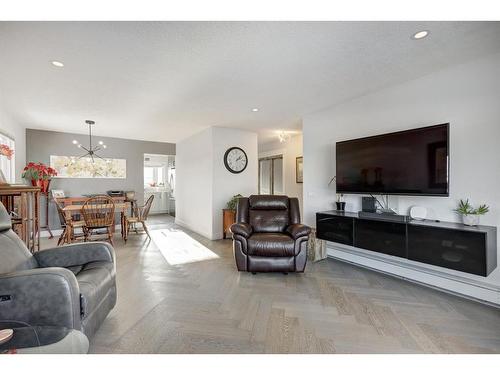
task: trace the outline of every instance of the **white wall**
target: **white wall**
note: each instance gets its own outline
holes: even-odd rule
[[[208,238],[212,237],[212,213],[213,163],[212,130],[213,129],[209,128],[186,139],[177,143],[176,148],[176,223],[184,226]]]
[[[236,129],[212,127],[182,141],[177,144],[176,167],[176,222],[210,239],[222,239],[222,210],[231,197],[239,193],[245,196],[257,193],[258,174],[257,151],[257,133]],[[230,173],[224,166],[223,157],[226,150],[233,146],[241,147],[246,152],[248,159],[248,166],[241,174]]]
[[[335,172],[335,142],[354,138],[448,122],[450,123],[450,197],[392,197],[392,204],[398,208],[400,213],[406,213],[410,205],[420,205],[429,208],[432,217],[445,221],[460,221],[453,211],[458,199],[468,197],[476,204],[485,203],[490,206],[491,212],[482,218],[482,224],[499,226],[500,220],[500,53],[489,57],[453,67],[403,84],[375,92],[320,112],[305,117],[303,121],[304,151],[304,202],[306,223],[315,225],[315,212],[332,209],[335,198],[335,189],[326,185]],[[429,273],[412,270],[408,271],[407,266],[414,263],[407,261],[398,266],[389,266],[385,263],[361,256],[347,255],[340,250],[330,250],[336,256],[463,294],[500,303],[500,269],[498,268],[486,278],[429,266],[425,269],[445,271],[446,275],[437,278]],[[360,195],[346,196],[347,210],[360,211]],[[455,281],[460,278],[464,278],[461,283]],[[451,274],[453,281],[447,280]]]
[[[290,197],[297,197],[299,201],[301,213],[303,216],[303,183],[296,183],[296,158],[303,155],[303,140],[302,133],[291,137],[289,141],[284,143],[280,143],[279,140],[272,142],[259,145],[259,158],[277,155],[283,155],[283,170],[284,194]]]
[[[212,239],[222,239],[222,209],[226,208],[226,204],[232,196],[239,194],[246,196],[258,193],[258,145],[256,133],[237,129],[221,128],[213,128],[213,182],[212,198],[213,206],[213,220]],[[236,174],[231,173],[225,168],[223,160],[224,155],[227,149],[234,146],[240,147],[246,152],[248,159],[248,164],[246,169],[242,173]]]
[[[16,182],[19,183],[23,182],[21,177],[22,171],[26,163],[26,128],[17,123],[3,108],[0,108],[0,132],[1,132],[15,139],[15,156]]]

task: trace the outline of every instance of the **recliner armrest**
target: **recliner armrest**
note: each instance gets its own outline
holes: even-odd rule
[[[105,261],[114,263],[115,259],[114,251],[112,246],[105,242],[87,242],[83,243],[72,244],[40,251],[33,254],[41,267],[68,267],[80,265],[84,265],[91,262],[101,261]]]
[[[0,294],[4,297],[0,303],[0,321],[15,321],[34,326],[63,326],[79,330],[81,329],[80,310],[80,292],[76,278],[72,272],[63,268],[48,267],[50,268],[38,268],[5,274],[0,276]]]
[[[289,225],[286,229],[286,232],[294,239],[296,239],[300,237],[308,236],[311,232],[311,228],[303,224],[291,224],[293,225]]]
[[[233,234],[237,234],[242,236],[245,238],[249,238],[253,231],[251,226],[247,223],[236,223],[231,225],[230,229]]]

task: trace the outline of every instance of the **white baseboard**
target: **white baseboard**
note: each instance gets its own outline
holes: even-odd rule
[[[206,232],[201,231],[197,228],[192,227],[191,225],[183,221],[177,217],[175,219],[175,224],[185,228],[198,234],[208,239],[213,240],[212,235],[212,233]]]
[[[500,307],[500,286],[485,281],[481,281],[470,278],[465,274],[461,275],[448,272],[443,268],[386,255],[352,247],[328,243],[327,246],[327,253],[329,257],[388,274],[434,288],[481,302]]]

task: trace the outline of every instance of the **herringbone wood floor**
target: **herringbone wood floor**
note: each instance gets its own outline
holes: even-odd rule
[[[210,241],[175,226],[170,217],[160,216],[152,219],[153,242],[147,241],[145,235],[132,235],[126,244],[116,235],[118,303],[91,341],[91,353],[500,353],[500,310],[337,261],[327,260],[308,265],[305,274],[259,274],[237,273],[232,256],[230,240]]]

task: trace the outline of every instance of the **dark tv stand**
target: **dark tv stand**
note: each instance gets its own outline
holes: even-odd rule
[[[396,222],[385,215],[379,215],[375,218],[360,217],[359,213],[339,211],[329,211],[316,213],[317,238],[376,252],[455,270],[482,276],[488,276],[497,266],[497,227],[487,226],[470,227],[458,223],[410,220],[405,222]]]

